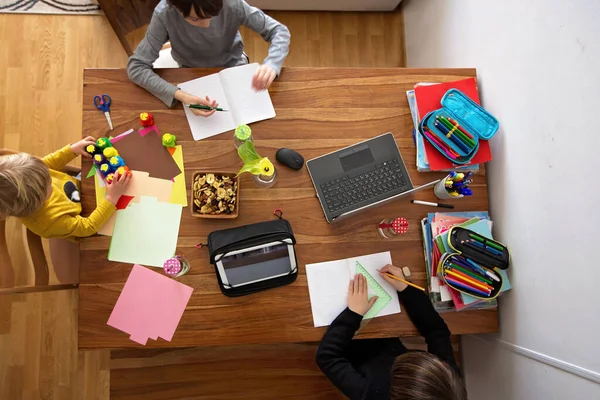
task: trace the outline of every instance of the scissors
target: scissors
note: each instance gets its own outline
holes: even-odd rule
[[[98,110],[103,111],[109,125],[110,130],[114,130],[110,114],[110,108],[111,100],[110,96],[104,94],[100,95],[96,95],[94,98],[94,105]]]

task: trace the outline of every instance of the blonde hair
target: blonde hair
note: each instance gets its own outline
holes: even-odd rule
[[[48,196],[48,191],[51,184],[51,178],[48,167],[38,158],[25,153],[20,153],[4,149],[0,149],[0,219],[4,219],[10,216],[21,217],[25,217],[29,216],[40,209]]]

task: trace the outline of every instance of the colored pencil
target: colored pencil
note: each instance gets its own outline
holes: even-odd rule
[[[425,288],[421,287],[403,279],[396,276],[392,274],[385,272],[384,274],[389,277],[396,280],[400,281],[408,285],[421,290],[423,291],[427,290]]]
[[[477,264],[471,260],[465,257],[464,259],[468,264],[477,269],[480,273],[484,273],[485,272],[484,268]]]
[[[454,272],[454,276],[463,280],[471,283],[477,285],[479,285],[482,289],[491,291],[495,288],[491,285],[489,285],[481,280],[477,278],[472,278],[458,270],[454,269],[455,268],[450,267],[450,269],[447,269],[446,272]]]
[[[475,234],[468,234],[471,238],[483,243],[484,243],[488,246],[492,247],[502,252],[504,250],[503,247],[490,240],[486,238],[484,238]]]
[[[463,151],[467,153],[471,152],[470,151],[469,147],[461,140],[456,136],[452,134],[450,134],[450,131],[442,124],[436,121],[435,125],[447,138],[453,142]]]
[[[441,121],[450,131],[454,130],[461,140],[471,147],[475,147],[476,143],[471,139],[466,136],[458,127],[452,124],[449,120],[442,116],[438,116],[439,121]]]
[[[477,280],[470,278],[463,274],[458,271],[450,269],[446,269],[445,272],[448,274],[453,275],[453,276],[471,284],[482,289],[487,290],[493,290],[493,287],[481,282],[478,282]]]
[[[424,131],[428,133],[429,137],[431,137],[434,141],[444,148],[457,157],[460,157],[460,154],[458,153],[448,145],[438,138],[435,133],[432,132],[429,128],[425,127]]]
[[[458,122],[453,119],[449,117],[448,116],[448,120],[454,125],[458,126],[458,130],[459,128],[463,133],[469,137],[469,138],[474,139],[474,137],[460,125],[459,126]]]
[[[424,133],[430,140],[434,141],[437,145],[441,147],[441,148],[449,157],[453,159],[457,159],[457,157],[448,150],[447,146],[440,141],[432,135],[425,131]]]
[[[472,244],[473,243],[464,243],[464,245],[471,248],[479,251],[483,249],[482,248]],[[494,253],[490,252],[488,252],[487,255],[501,261],[504,259],[502,257]]]
[[[481,296],[484,296],[489,297],[491,293],[487,293],[477,289],[464,284],[450,277],[446,276],[446,281],[452,283],[452,284],[461,288],[464,290],[468,290],[469,292],[477,294]]]
[[[462,272],[467,275],[476,279],[481,280],[488,284],[488,285],[492,285],[493,284],[492,280],[477,273],[473,272],[473,271],[453,263],[448,264],[453,268],[454,268]]]
[[[445,127],[451,132],[457,136],[466,144],[470,147],[475,147],[476,143],[465,135],[465,134],[454,125],[450,123],[447,119],[441,117],[440,116],[439,121],[444,124]]]
[[[465,242],[469,243],[477,245],[476,246],[481,248],[494,254],[501,256],[503,255],[503,252],[489,246],[488,246],[487,242],[485,245],[482,243],[478,241],[474,240],[468,240]]]

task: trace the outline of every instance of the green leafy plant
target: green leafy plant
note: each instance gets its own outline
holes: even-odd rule
[[[255,148],[254,143],[250,141],[245,141],[238,149],[238,153],[244,164],[238,173],[237,176],[245,172],[248,172],[254,175],[272,176],[275,170],[275,169],[271,161],[266,157],[261,157],[257,152]]]

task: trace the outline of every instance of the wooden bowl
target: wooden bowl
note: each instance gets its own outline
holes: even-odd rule
[[[240,190],[240,180],[236,176],[236,172],[223,172],[201,171],[195,171],[192,176],[191,191],[191,210],[192,216],[196,218],[215,219],[232,219],[237,218],[239,214]],[[237,188],[235,192],[235,209],[229,214],[225,213],[217,214],[206,214],[200,213],[199,207],[194,203],[195,197],[194,183],[198,175],[205,175],[208,174],[213,174],[216,176],[223,176],[230,177],[233,183],[237,183]]]

